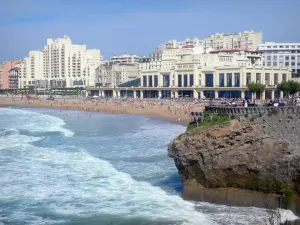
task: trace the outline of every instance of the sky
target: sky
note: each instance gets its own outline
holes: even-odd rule
[[[126,53],[146,56],[160,44],[172,39],[183,40],[188,37],[192,38],[197,37],[201,39],[208,35],[218,32],[238,32],[250,29],[263,32],[263,41],[290,42],[300,42],[300,16],[298,15],[300,7],[300,0],[14,0],[13,0],[0,0],[0,62],[7,60],[22,59],[27,56],[30,50],[42,50],[48,38],[57,38],[66,35],[70,36],[74,44],[86,44],[88,48],[98,48],[106,60],[115,55]]]

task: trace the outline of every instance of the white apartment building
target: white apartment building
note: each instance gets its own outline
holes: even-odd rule
[[[50,39],[47,40],[47,44],[44,48],[43,53],[43,77],[44,83],[47,87],[68,87],[85,86],[94,85],[95,79],[95,70],[98,65],[100,65],[102,58],[100,54],[100,50],[94,49],[86,49],[86,45],[74,45],[69,37],[65,35],[64,38]],[[43,81],[40,81],[41,84]]]
[[[300,43],[281,43],[271,42],[267,42],[259,45],[259,50],[263,51],[264,54],[263,61],[266,66],[271,67],[287,68],[296,73],[300,74]]]
[[[117,63],[118,65],[118,63],[129,64],[138,64],[140,60],[140,57],[136,55],[123,54],[119,56],[114,56],[110,58],[110,60],[113,64]]]
[[[29,51],[29,56],[24,58],[24,59],[19,66],[20,70],[19,71],[19,88],[23,88],[31,86],[36,86],[39,81],[43,79],[43,52],[39,51]]]
[[[140,72],[150,70],[154,70],[154,71],[158,70],[167,71],[174,66],[175,62],[180,59],[186,55],[191,55],[202,54],[207,51],[209,51],[212,49],[204,50],[203,46],[200,42],[199,44],[194,46],[188,45],[182,47],[181,44],[179,47],[173,48],[167,48],[162,50],[161,53],[160,60],[154,60],[148,59],[150,60],[145,60],[145,62],[141,62],[139,65],[139,70]]]
[[[193,47],[197,45],[202,45],[203,43],[203,41],[198,39],[199,38],[189,39],[191,38],[186,38],[184,41],[170,40],[164,43],[159,45],[156,50],[152,53],[151,52],[150,60],[153,61],[158,61],[162,60],[162,55],[164,50],[169,49],[173,49],[189,47]]]
[[[104,64],[99,66],[96,70],[97,75],[96,76],[96,84],[97,86],[108,87],[115,87],[121,84],[138,78],[139,76],[139,68],[136,64],[131,64],[117,63],[108,62]]]
[[[228,50],[233,49],[246,50],[250,50],[254,51],[257,50],[259,45],[262,44],[262,32],[256,32],[252,30],[248,30],[250,31],[245,31],[237,33],[227,33],[229,34],[221,33],[216,33],[212,35],[206,36],[204,39],[204,44],[205,48],[211,47],[212,48],[216,50]]]

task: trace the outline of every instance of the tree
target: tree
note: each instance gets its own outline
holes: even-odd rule
[[[261,94],[265,89],[265,85],[258,83],[253,82],[249,84],[248,87],[249,91],[253,94],[254,93],[259,93],[260,96]]]
[[[292,102],[294,102],[294,97],[296,93],[300,92],[300,83],[292,80],[288,80],[290,81],[280,83],[277,87],[277,89],[286,93],[292,96]]]

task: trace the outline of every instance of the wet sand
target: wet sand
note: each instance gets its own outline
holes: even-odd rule
[[[201,103],[196,103],[192,101],[169,100],[147,99],[99,99],[95,100],[77,99],[66,99],[44,100],[46,99],[30,100],[22,99],[19,97],[6,97],[0,96],[0,106],[25,106],[30,107],[53,108],[64,110],[76,110],[94,112],[99,112],[111,114],[129,114],[153,116],[169,120],[169,121],[184,125],[188,125],[190,118],[190,112],[195,111],[199,112],[203,111],[205,104]]]

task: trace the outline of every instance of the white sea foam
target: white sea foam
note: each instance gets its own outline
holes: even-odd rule
[[[15,198],[25,198],[29,201],[22,204],[33,208],[36,203],[44,204],[47,208],[53,212],[69,215],[80,215],[87,216],[101,214],[107,214],[130,217],[142,217],[162,221],[181,221],[187,224],[212,224],[202,213],[195,211],[193,203],[184,201],[178,196],[170,195],[165,192],[159,187],[154,187],[148,183],[135,181],[130,175],[116,170],[112,165],[105,161],[95,158],[80,150],[76,152],[69,152],[52,149],[42,149],[32,146],[24,146],[20,153],[22,156],[6,165],[15,173],[14,177],[5,176],[0,178],[2,186],[0,200],[7,200]],[[24,218],[31,212],[21,211],[17,210],[18,216]],[[31,154],[28,155],[25,150],[30,148]],[[37,221],[33,221],[37,225]]]
[[[298,217],[290,210],[278,209],[280,214],[281,221],[279,222],[283,223],[287,221],[285,220],[292,221],[299,219],[299,217]]]
[[[40,137],[35,137],[24,135],[19,134],[17,129],[9,128],[11,129],[3,129],[2,127],[3,131],[1,132],[0,133],[0,150],[5,149],[11,148],[20,147],[26,144],[37,141],[43,139]]]
[[[62,132],[65,136],[69,137],[73,136],[73,132],[65,128],[64,129],[65,122],[61,119],[60,118],[44,114],[26,110],[6,108],[0,108],[0,116],[4,118],[7,118],[11,121],[7,121],[6,124],[8,124],[10,129],[19,129],[26,130],[30,132]]]

